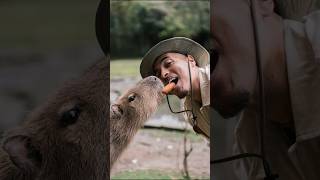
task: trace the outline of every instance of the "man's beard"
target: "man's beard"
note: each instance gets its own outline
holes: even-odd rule
[[[250,93],[246,91],[242,90],[244,91],[240,91],[236,92],[231,96],[222,97],[220,100],[220,98],[216,98],[213,105],[213,108],[218,111],[218,112],[221,116],[225,118],[229,118],[235,116],[240,112],[248,105],[249,101]],[[212,97],[220,97],[218,96],[212,95],[214,96]]]
[[[188,94],[189,95],[188,91],[182,91],[184,92],[180,92],[177,96],[181,99],[185,98]]]

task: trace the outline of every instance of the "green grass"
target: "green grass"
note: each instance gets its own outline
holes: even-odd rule
[[[154,170],[142,170],[138,171],[127,171],[121,172],[117,174],[110,179],[112,179],[116,180],[117,179],[171,179],[171,177],[163,172]]]
[[[142,132],[147,133],[156,138],[169,138],[177,140],[182,140],[184,136],[184,132],[176,131],[165,130],[157,129],[142,129]],[[187,131],[187,139],[191,140],[191,142],[199,142],[203,141],[203,138],[201,136],[189,131],[188,133]]]
[[[138,170],[136,171],[124,171],[116,174],[112,177],[110,178],[113,180],[124,179],[129,180],[127,179],[134,180],[140,180],[144,179],[149,180],[154,179],[169,180],[174,179],[189,180],[189,179],[181,175],[181,173],[175,172],[171,172],[156,170]],[[209,179],[209,177],[194,177],[191,179]]]
[[[140,76],[139,68],[140,66],[141,59],[119,59],[117,60],[112,60],[110,63],[110,73],[111,79],[114,77],[133,77]]]

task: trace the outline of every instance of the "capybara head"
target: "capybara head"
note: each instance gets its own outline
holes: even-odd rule
[[[90,68],[78,79],[71,81],[60,89],[43,105],[34,111],[20,127],[6,133],[3,142],[3,150],[0,156],[0,180],[16,180],[25,179],[54,180],[58,179],[65,180],[75,179],[80,180],[98,180],[107,179],[109,164],[108,157],[109,153],[108,140],[109,136],[107,126],[109,114],[109,62],[106,60],[99,61]]]
[[[133,87],[127,91],[117,99],[115,103],[111,105],[110,112],[110,155],[111,167],[113,164],[138,130],[156,110],[163,98],[162,90],[163,84],[156,76],[151,76],[144,79],[139,82]]]

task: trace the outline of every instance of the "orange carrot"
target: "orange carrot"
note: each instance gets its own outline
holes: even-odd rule
[[[176,84],[173,82],[172,82],[168,84],[162,89],[162,93],[168,95],[166,94],[170,94],[168,93],[171,92],[174,88]]]

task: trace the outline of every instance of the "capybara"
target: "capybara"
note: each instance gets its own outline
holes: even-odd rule
[[[38,109],[34,110],[20,126],[5,133],[0,151],[0,180],[63,180],[104,180],[108,179],[109,163],[109,146],[108,121],[110,109],[109,104],[109,61],[105,59],[97,62],[91,67],[79,78],[71,81],[67,83],[52,96],[48,100],[45,104],[41,105]]]
[[[127,146],[130,142],[133,137],[137,132],[143,125],[152,114],[154,113],[161,102],[164,96],[162,93],[163,84],[158,78],[154,76],[150,76],[140,81],[132,88],[128,90],[122,95],[117,99],[115,103],[111,105],[110,112],[110,161],[111,167]]]

